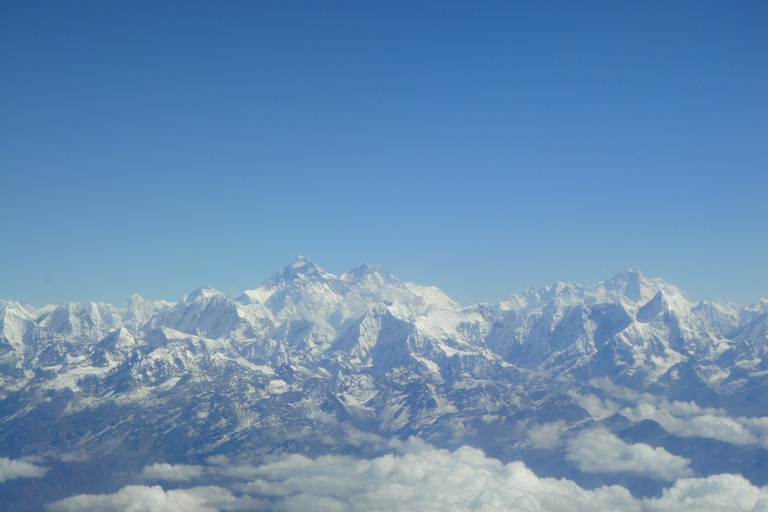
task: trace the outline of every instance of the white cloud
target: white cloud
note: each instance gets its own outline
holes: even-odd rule
[[[38,466],[28,461],[20,459],[13,460],[6,457],[0,457],[0,482],[3,482],[7,480],[19,478],[30,478],[43,477],[49,468]]]
[[[349,424],[343,424],[342,426],[348,437],[348,442],[358,447],[365,445],[375,447],[381,449],[386,446],[387,442],[384,438],[374,433],[366,432],[357,429],[353,426]]]
[[[581,470],[587,472],[628,472],[648,477],[669,481],[673,481],[681,477],[692,476],[694,472],[689,468],[690,460],[670,453],[663,448],[654,448],[646,444],[628,444],[604,428],[596,428],[583,431],[576,437],[568,441],[566,458]]]
[[[575,402],[589,413],[595,420],[601,420],[611,416],[618,412],[619,406],[611,400],[602,400],[596,396],[591,394],[584,396],[574,395]]]
[[[648,419],[656,421],[668,432],[687,437],[698,437],[711,438],[737,445],[759,444],[768,448],[768,418],[749,418],[728,416],[724,410],[712,408],[702,408],[693,402],[674,402],[670,403],[664,400],[656,400],[656,403],[643,402],[633,408],[624,408],[619,412],[632,421]]]
[[[238,487],[241,491],[281,499],[279,509],[286,511],[365,511],[388,510],[408,511],[437,510],[491,510],[556,511],[622,509],[633,500],[628,491],[620,486],[605,487],[592,491],[583,490],[573,482],[548,478],[540,479],[521,462],[506,464],[486,456],[482,451],[467,446],[452,452],[439,449],[412,440],[406,447],[408,453],[400,455],[389,454],[370,460],[361,460],[343,456],[324,456],[314,460],[298,456],[287,458],[279,463],[261,466],[264,477]]]
[[[204,466],[179,464],[174,465],[166,463],[156,463],[151,466],[146,466],[140,475],[148,479],[171,481],[186,481],[197,478],[201,478],[206,468]]]
[[[614,397],[636,403],[633,407],[621,407],[615,402],[609,399],[603,400],[592,394],[583,396],[573,395],[575,403],[587,410],[594,419],[602,420],[618,412],[632,421],[651,420],[658,422],[666,431],[681,436],[711,438],[737,445],[757,444],[768,449],[768,417],[757,418],[735,417],[729,416],[725,410],[713,408],[703,408],[694,402],[669,401],[646,393],[640,394],[615,385],[606,380],[593,379],[590,383],[608,392]]]
[[[566,426],[565,420],[560,420],[555,422],[545,424],[531,428],[528,432],[528,437],[533,446],[540,449],[555,449],[560,443],[561,436]]]
[[[99,496],[80,495],[49,505],[49,512],[170,512],[181,511],[200,512],[246,510],[353,512],[393,511],[404,512],[425,510],[539,512],[592,511],[661,512],[700,510],[768,511],[759,507],[768,504],[768,489],[756,487],[740,476],[722,475],[707,478],[679,480],[658,499],[634,499],[627,489],[619,486],[606,486],[587,491],[570,480],[538,477],[520,461],[504,464],[476,449],[465,446],[453,452],[435,448],[417,439],[400,443],[400,452],[369,459],[361,459],[340,455],[327,455],[313,459],[299,455],[289,455],[259,466],[235,465],[222,456],[211,459],[204,473],[228,482],[227,487],[200,487],[165,491],[161,487],[129,486],[114,494]],[[686,474],[687,469],[679,457],[647,447],[639,450],[610,436],[590,431],[594,438],[582,437],[579,442],[585,447],[598,438],[631,459],[636,467],[658,470],[663,461],[674,466],[672,473]]]
[[[744,419],[743,425],[761,440],[761,444],[768,449],[768,417],[762,417],[760,418],[756,418]]]
[[[630,389],[616,384],[607,377],[596,378],[590,379],[589,384],[594,387],[601,389],[614,397],[622,400],[626,400],[636,402],[640,401],[643,394],[642,394]]]
[[[665,490],[660,498],[656,499],[646,500],[643,507],[643,512],[665,512],[674,510],[680,512],[718,512],[726,510],[733,511],[768,512],[768,487],[759,488],[754,486],[741,475],[722,474],[698,479],[683,479],[678,481],[670,488]]]
[[[227,489],[210,486],[165,491],[159,486],[149,486],[133,485],[124,487],[116,493],[108,495],[81,495],[68,498],[48,505],[47,510],[51,512],[217,512],[221,510],[233,510],[229,506],[237,503],[237,498]]]
[[[208,456],[205,461],[212,465],[226,465],[230,463],[229,459],[226,455],[220,454],[218,455]]]
[[[90,456],[86,453],[74,452],[76,453],[65,453],[58,456],[59,459],[64,462],[81,462],[89,460]]]

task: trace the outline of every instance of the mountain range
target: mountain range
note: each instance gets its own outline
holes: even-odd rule
[[[23,461],[47,469],[35,478],[10,478],[0,485],[0,498],[15,510],[31,510],[78,493],[116,491],[152,464],[183,464],[194,467],[219,456],[244,465],[284,454],[378,456],[390,450],[392,441],[416,437],[438,448],[476,447],[505,463],[521,460],[538,475],[571,479],[587,489],[617,483],[638,496],[656,496],[676,478],[739,473],[759,487],[768,481],[768,300],[741,307],[726,301],[690,303],[676,287],[632,268],[592,286],[558,282],[541,289],[529,288],[496,304],[459,305],[437,288],[402,282],[381,267],[364,265],[336,277],[301,256],[258,287],[233,298],[206,285],[175,302],[147,300],[135,294],[119,307],[103,303],[67,303],[36,308],[24,302],[0,301],[0,461]],[[608,457],[595,458],[590,437],[597,431],[605,442],[638,464],[625,465]],[[647,465],[639,445],[651,450]]]

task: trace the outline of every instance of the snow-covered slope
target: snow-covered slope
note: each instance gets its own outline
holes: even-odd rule
[[[234,298],[204,286],[175,302],[151,301],[133,295],[121,308],[102,303],[64,304],[37,309],[23,303],[0,301],[0,456],[63,456],[74,453],[103,458],[118,453],[137,459],[188,462],[217,453],[246,458],[289,449],[317,453],[360,450],[360,435],[388,437],[418,435],[443,448],[471,443],[502,459],[540,460],[544,444],[550,452],[542,460],[550,474],[575,478],[558,441],[543,443],[534,434],[540,427],[565,437],[597,422],[618,434],[625,431],[645,442],[672,435],[680,447],[693,446],[692,438],[725,439],[722,424],[754,428],[755,451],[768,446],[757,426],[768,416],[768,404],[763,399],[768,389],[768,301],[741,308],[726,301],[689,303],[677,288],[632,268],[592,287],[563,282],[511,296],[497,305],[460,306],[437,288],[402,282],[381,267],[364,265],[336,277],[302,256],[257,287]],[[718,417],[721,429],[683,429],[668,418],[679,410],[699,418]],[[735,450],[719,447],[736,460]]]

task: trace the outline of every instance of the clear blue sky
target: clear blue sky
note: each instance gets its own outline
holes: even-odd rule
[[[120,305],[131,293],[172,301],[206,283],[231,295],[254,287],[301,254],[336,275],[365,262],[381,265],[403,280],[438,286],[462,304],[499,300],[511,293],[561,280],[591,285],[631,266],[681,287],[691,300],[725,298],[744,304],[768,295],[768,1],[683,2],[329,2],[1,1],[0,19],[0,298],[43,304],[67,301],[105,301]]]

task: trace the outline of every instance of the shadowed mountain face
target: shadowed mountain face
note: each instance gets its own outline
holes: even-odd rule
[[[476,446],[502,461],[523,460],[543,476],[567,477],[588,486],[620,483],[641,494],[656,493],[668,478],[661,473],[628,480],[626,471],[599,471],[581,462],[579,448],[597,427],[628,443],[643,443],[689,460],[681,474],[741,473],[758,485],[768,484],[768,403],[764,398],[768,392],[768,301],[741,308],[725,302],[690,304],[675,287],[631,269],[589,288],[566,282],[512,296],[495,306],[483,304],[462,308],[437,288],[403,283],[382,268],[365,265],[337,277],[301,257],[258,287],[234,299],[205,286],[174,303],[148,301],[134,295],[121,308],[105,304],[65,304],[36,309],[26,303],[0,302],[0,458],[36,457],[54,467],[36,488],[42,502],[97,487],[117,468],[126,473],[156,462],[195,464],[219,454],[244,462],[279,453],[374,455],[383,447],[360,440],[419,437],[438,447]],[[78,460],[97,461],[109,470],[85,476],[63,491],[64,471],[86,471]],[[0,488],[0,498],[28,496],[32,483]],[[710,443],[711,451],[696,449],[702,442]]]

